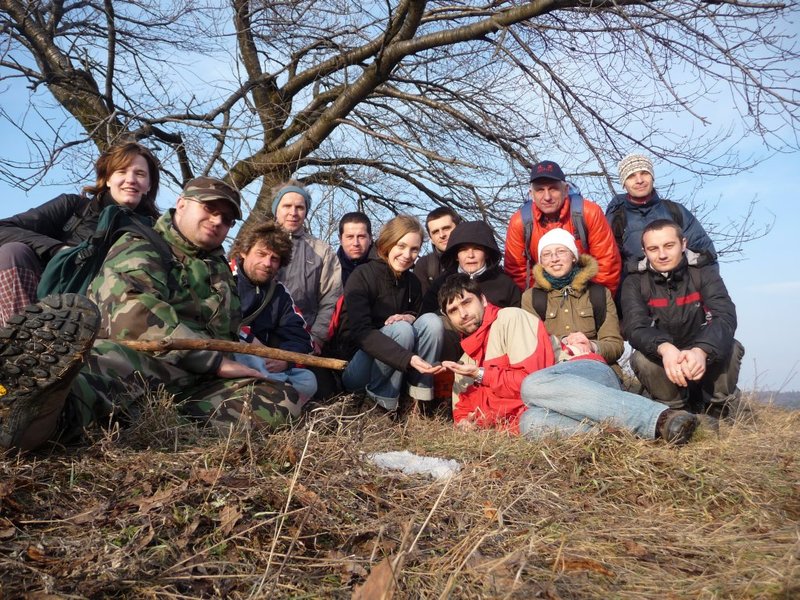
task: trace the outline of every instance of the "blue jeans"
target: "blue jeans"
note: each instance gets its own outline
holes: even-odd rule
[[[267,377],[268,380],[283,382],[294,388],[303,399],[307,400],[313,396],[317,390],[317,382],[315,374],[307,369],[295,367],[290,368],[282,372],[271,372],[266,369],[263,358],[253,355],[236,353],[233,358],[239,363],[257,370]]]
[[[668,408],[644,397],[621,390],[617,377],[611,368],[595,360],[580,359],[566,362],[532,373],[525,378],[521,386],[521,399],[528,407],[520,418],[520,433],[529,437],[537,437],[553,433],[569,435],[588,431],[595,424],[607,421],[615,426],[627,429],[642,438],[655,439],[657,418]]]
[[[362,350],[358,350],[349,363],[342,376],[342,381],[346,390],[351,391],[365,390],[368,396],[385,409],[396,410],[404,379],[408,386],[408,395],[418,400],[433,400],[433,376],[422,374],[410,367],[408,371],[398,371],[389,365],[374,358]],[[382,327],[381,332],[429,363],[433,363],[439,360],[444,337],[444,330],[442,318],[434,313],[426,313],[415,320],[413,324],[401,321]]]

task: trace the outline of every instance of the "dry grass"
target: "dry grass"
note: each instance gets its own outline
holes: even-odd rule
[[[315,413],[304,425],[264,438],[237,432],[223,439],[181,423],[163,399],[148,407],[140,426],[99,436],[87,447],[0,458],[0,597],[121,598],[331,598],[566,598],[794,598],[800,596],[800,413],[759,407],[753,419],[723,425],[719,436],[708,433],[683,449],[639,440],[623,433],[604,429],[579,437],[532,442],[495,432],[457,433],[448,422],[411,416],[397,424],[374,414],[343,415],[346,402]],[[379,470],[363,458],[369,452],[398,449],[459,460],[462,472],[445,482]]]

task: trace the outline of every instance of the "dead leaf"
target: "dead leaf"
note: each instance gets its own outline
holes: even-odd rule
[[[631,540],[625,540],[624,546],[628,554],[637,558],[643,558],[650,557],[651,553],[643,546]]]
[[[65,520],[77,525],[92,523],[101,515],[107,511],[109,505],[108,502],[101,502],[91,507],[87,510],[66,519]]]
[[[151,542],[155,535],[155,532],[152,526],[148,525],[147,529],[142,535],[138,535],[134,541],[125,548],[129,555],[134,555],[143,549]]]
[[[305,507],[313,507],[318,508],[325,512],[326,511],[325,506],[321,499],[317,493],[298,482],[295,485],[293,492],[294,497]]]
[[[396,586],[395,573],[392,566],[393,558],[388,556],[372,569],[365,582],[361,585],[355,587],[350,600],[391,600]],[[401,568],[400,563],[395,566],[398,572]]]
[[[155,508],[160,508],[176,496],[185,492],[188,488],[188,481],[184,481],[180,485],[158,491],[150,497],[140,499],[134,502],[139,506],[139,513],[146,514],[151,510]]]
[[[486,519],[493,521],[497,519],[497,512],[498,512],[497,508],[493,506],[491,502],[488,501],[483,503],[483,513]]]
[[[15,537],[17,530],[12,521],[8,519],[0,517],[0,539],[9,539]]]
[[[231,505],[225,505],[220,512],[220,528],[222,535],[227,536],[229,535],[241,517],[242,513],[237,506]]]
[[[29,546],[26,550],[26,554],[29,558],[35,562],[43,564],[51,564],[57,562],[58,560],[54,558],[49,557],[45,554],[43,550],[34,546]]]
[[[614,573],[599,562],[588,558],[577,558],[563,557],[557,561],[561,571],[590,571],[598,573],[608,577],[614,577]]]

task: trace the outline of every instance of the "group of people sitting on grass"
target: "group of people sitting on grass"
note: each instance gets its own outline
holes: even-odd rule
[[[497,427],[532,437],[555,433],[570,435],[606,421],[642,437],[685,443],[690,439],[699,420],[723,417],[736,406],[738,373],[744,350],[734,338],[737,314],[720,276],[713,244],[689,210],[656,194],[651,160],[632,154],[618,164],[624,193],[614,198],[605,213],[570,184],[556,162],[539,162],[530,173],[530,200],[509,220],[503,256],[490,226],[482,221],[463,222],[449,206],[429,213],[424,227],[413,215],[398,215],[384,224],[373,243],[372,223],[363,212],[346,213],[340,221],[338,252],[306,230],[312,198],[301,183],[292,180],[275,188],[270,217],[247,220],[226,257],[222,244],[242,214],[240,193],[225,181],[203,176],[187,181],[173,208],[159,216],[155,206],[160,171],[153,153],[137,143],[124,143],[109,148],[96,163],[97,181],[78,195],[68,194],[0,222],[0,447],[32,449],[52,440],[77,440],[89,424],[132,421],[149,394],[160,390],[172,395],[185,415],[223,429],[241,421],[256,429],[272,429],[299,417],[312,398],[320,399],[339,390],[362,393],[378,410],[396,411],[402,396],[431,403],[451,375],[453,420],[460,428]],[[170,249],[168,259],[147,237],[128,230],[112,245],[85,294],[63,294],[37,299],[37,285],[47,262],[92,236],[104,207],[120,205],[155,231]],[[278,359],[221,351],[198,343],[209,340],[240,341],[294,353]],[[625,338],[633,348],[630,363],[645,395],[625,391],[619,364]],[[339,379],[303,362],[302,356],[322,355],[348,361]],[[133,342],[163,341],[158,351],[139,351]],[[434,250],[419,258],[427,230]],[[170,346],[170,340],[199,342],[193,346]]]

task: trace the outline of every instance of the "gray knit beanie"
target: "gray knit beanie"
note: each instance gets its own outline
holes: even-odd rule
[[[643,171],[648,172],[655,180],[653,165],[650,159],[643,155],[635,154],[630,154],[621,160],[618,164],[619,175],[620,183],[624,185],[627,178],[637,172]]]

